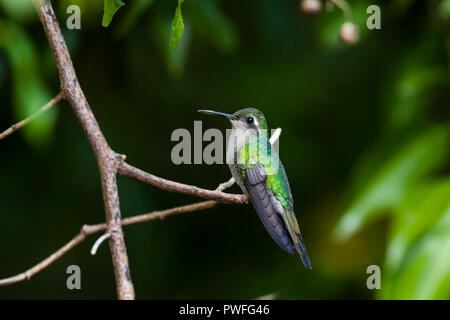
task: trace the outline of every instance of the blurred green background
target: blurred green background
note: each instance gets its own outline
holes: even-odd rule
[[[221,205],[215,208],[124,228],[137,299],[219,298],[250,299],[274,292],[281,299],[448,299],[450,295],[450,92],[449,87],[450,1],[350,1],[354,23],[360,26],[361,40],[352,46],[341,43],[337,37],[345,16],[337,9],[311,17],[301,12],[298,1],[252,0],[240,1],[188,0],[181,5],[185,29],[176,51],[170,50],[171,24],[178,1],[130,0],[117,12],[108,28],[102,27],[103,0],[68,0],[52,2],[67,42],[79,80],[104,133],[114,150],[127,155],[130,164],[162,177],[211,189],[231,176],[226,165],[175,165],[171,163],[171,132],[178,127],[193,130],[193,120],[204,120],[203,128],[215,127],[225,130],[229,124],[222,119],[198,115],[198,106],[232,113],[242,107],[255,106],[264,112],[271,128],[282,127],[279,153],[289,177],[297,215],[314,269],[304,269],[298,256],[289,256],[275,245],[250,206]],[[83,224],[105,221],[97,166],[92,151],[68,103],[63,101],[28,126],[0,142],[0,278],[16,275],[43,259],[72,238]],[[59,92],[58,74],[44,34],[30,0],[0,0],[0,131],[37,110]],[[29,298],[106,299],[117,297],[108,245],[102,245],[95,257],[88,253],[97,236],[91,237],[31,280],[0,289],[1,299]],[[190,196],[167,193],[122,176],[118,178],[123,217],[198,201]],[[382,30],[368,30],[365,26],[367,5],[378,4],[381,8]],[[81,7],[81,30],[69,30],[65,27],[66,7],[74,3]],[[73,263],[82,269],[82,290],[66,289],[66,268]],[[381,266],[381,290],[369,290],[366,286],[368,265]],[[240,192],[236,185],[229,192]]]

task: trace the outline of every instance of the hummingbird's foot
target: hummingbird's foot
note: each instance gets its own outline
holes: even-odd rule
[[[231,187],[235,182],[235,180],[232,176],[228,181],[220,184],[216,189],[216,191],[220,191],[221,192],[226,189]]]

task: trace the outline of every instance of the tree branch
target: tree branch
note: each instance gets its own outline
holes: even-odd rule
[[[131,177],[142,182],[150,184],[166,191],[187,194],[206,199],[214,200],[226,203],[241,204],[245,204],[249,202],[247,195],[237,194],[228,194],[218,190],[214,191],[200,188],[195,186],[184,184],[161,178],[143,171],[124,162],[119,165],[118,173],[122,175]]]
[[[62,91],[72,107],[85,133],[94,152],[99,168],[101,179],[106,218],[106,229],[111,235],[109,241],[116,282],[118,299],[134,299],[134,289],[130,274],[130,270],[123,233],[120,222],[120,209],[116,176],[117,168],[123,157],[112,151],[102,133],[80,86],[63,36],[49,0],[33,0],[36,9],[43,26],[57,66]]]
[[[103,223],[104,224],[84,225],[76,236],[66,244],[48,257],[31,268],[17,275],[0,280],[0,287],[9,285],[29,279],[56,261],[69,251],[85,240],[87,236],[103,231],[107,229],[107,225]],[[192,204],[176,207],[169,209],[160,211],[156,211],[149,213],[126,218],[121,221],[121,225],[126,226],[149,221],[160,219],[162,220],[167,217],[173,215],[203,210],[214,207],[219,202],[215,201],[204,201]]]
[[[17,123],[13,124],[12,126],[0,133],[0,140],[11,134],[24,126],[49,109],[56,104],[64,97],[64,93],[62,91],[57,95],[45,105],[42,107],[35,113]]]

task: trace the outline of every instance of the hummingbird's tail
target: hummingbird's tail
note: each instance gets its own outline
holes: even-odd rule
[[[284,209],[283,216],[287,230],[288,230],[291,237],[292,242],[296,250],[299,254],[302,261],[305,267],[309,269],[312,269],[311,263],[304,243],[296,217],[293,210]]]
[[[295,247],[300,256],[301,259],[305,267],[309,269],[312,269],[312,267],[306,248],[300,233],[298,241],[298,243],[295,243]]]

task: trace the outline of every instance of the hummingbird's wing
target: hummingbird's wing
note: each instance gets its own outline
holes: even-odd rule
[[[294,252],[294,247],[282,219],[276,211],[273,203],[271,200],[271,195],[266,187],[266,175],[262,173],[259,163],[257,163],[251,168],[244,169],[244,185],[255,209],[268,232],[278,245],[284,250],[291,254]]]
[[[271,236],[281,248],[291,254],[293,254],[295,248],[298,252],[305,267],[311,268],[311,264],[305,247],[295,215],[292,209],[292,200],[290,200],[288,195],[281,194],[280,196],[285,196],[289,202],[288,208],[285,208],[279,201],[276,194],[266,186],[267,175],[264,166],[258,162],[251,167],[241,168],[243,175],[243,183],[251,200],[253,205],[265,227]]]

